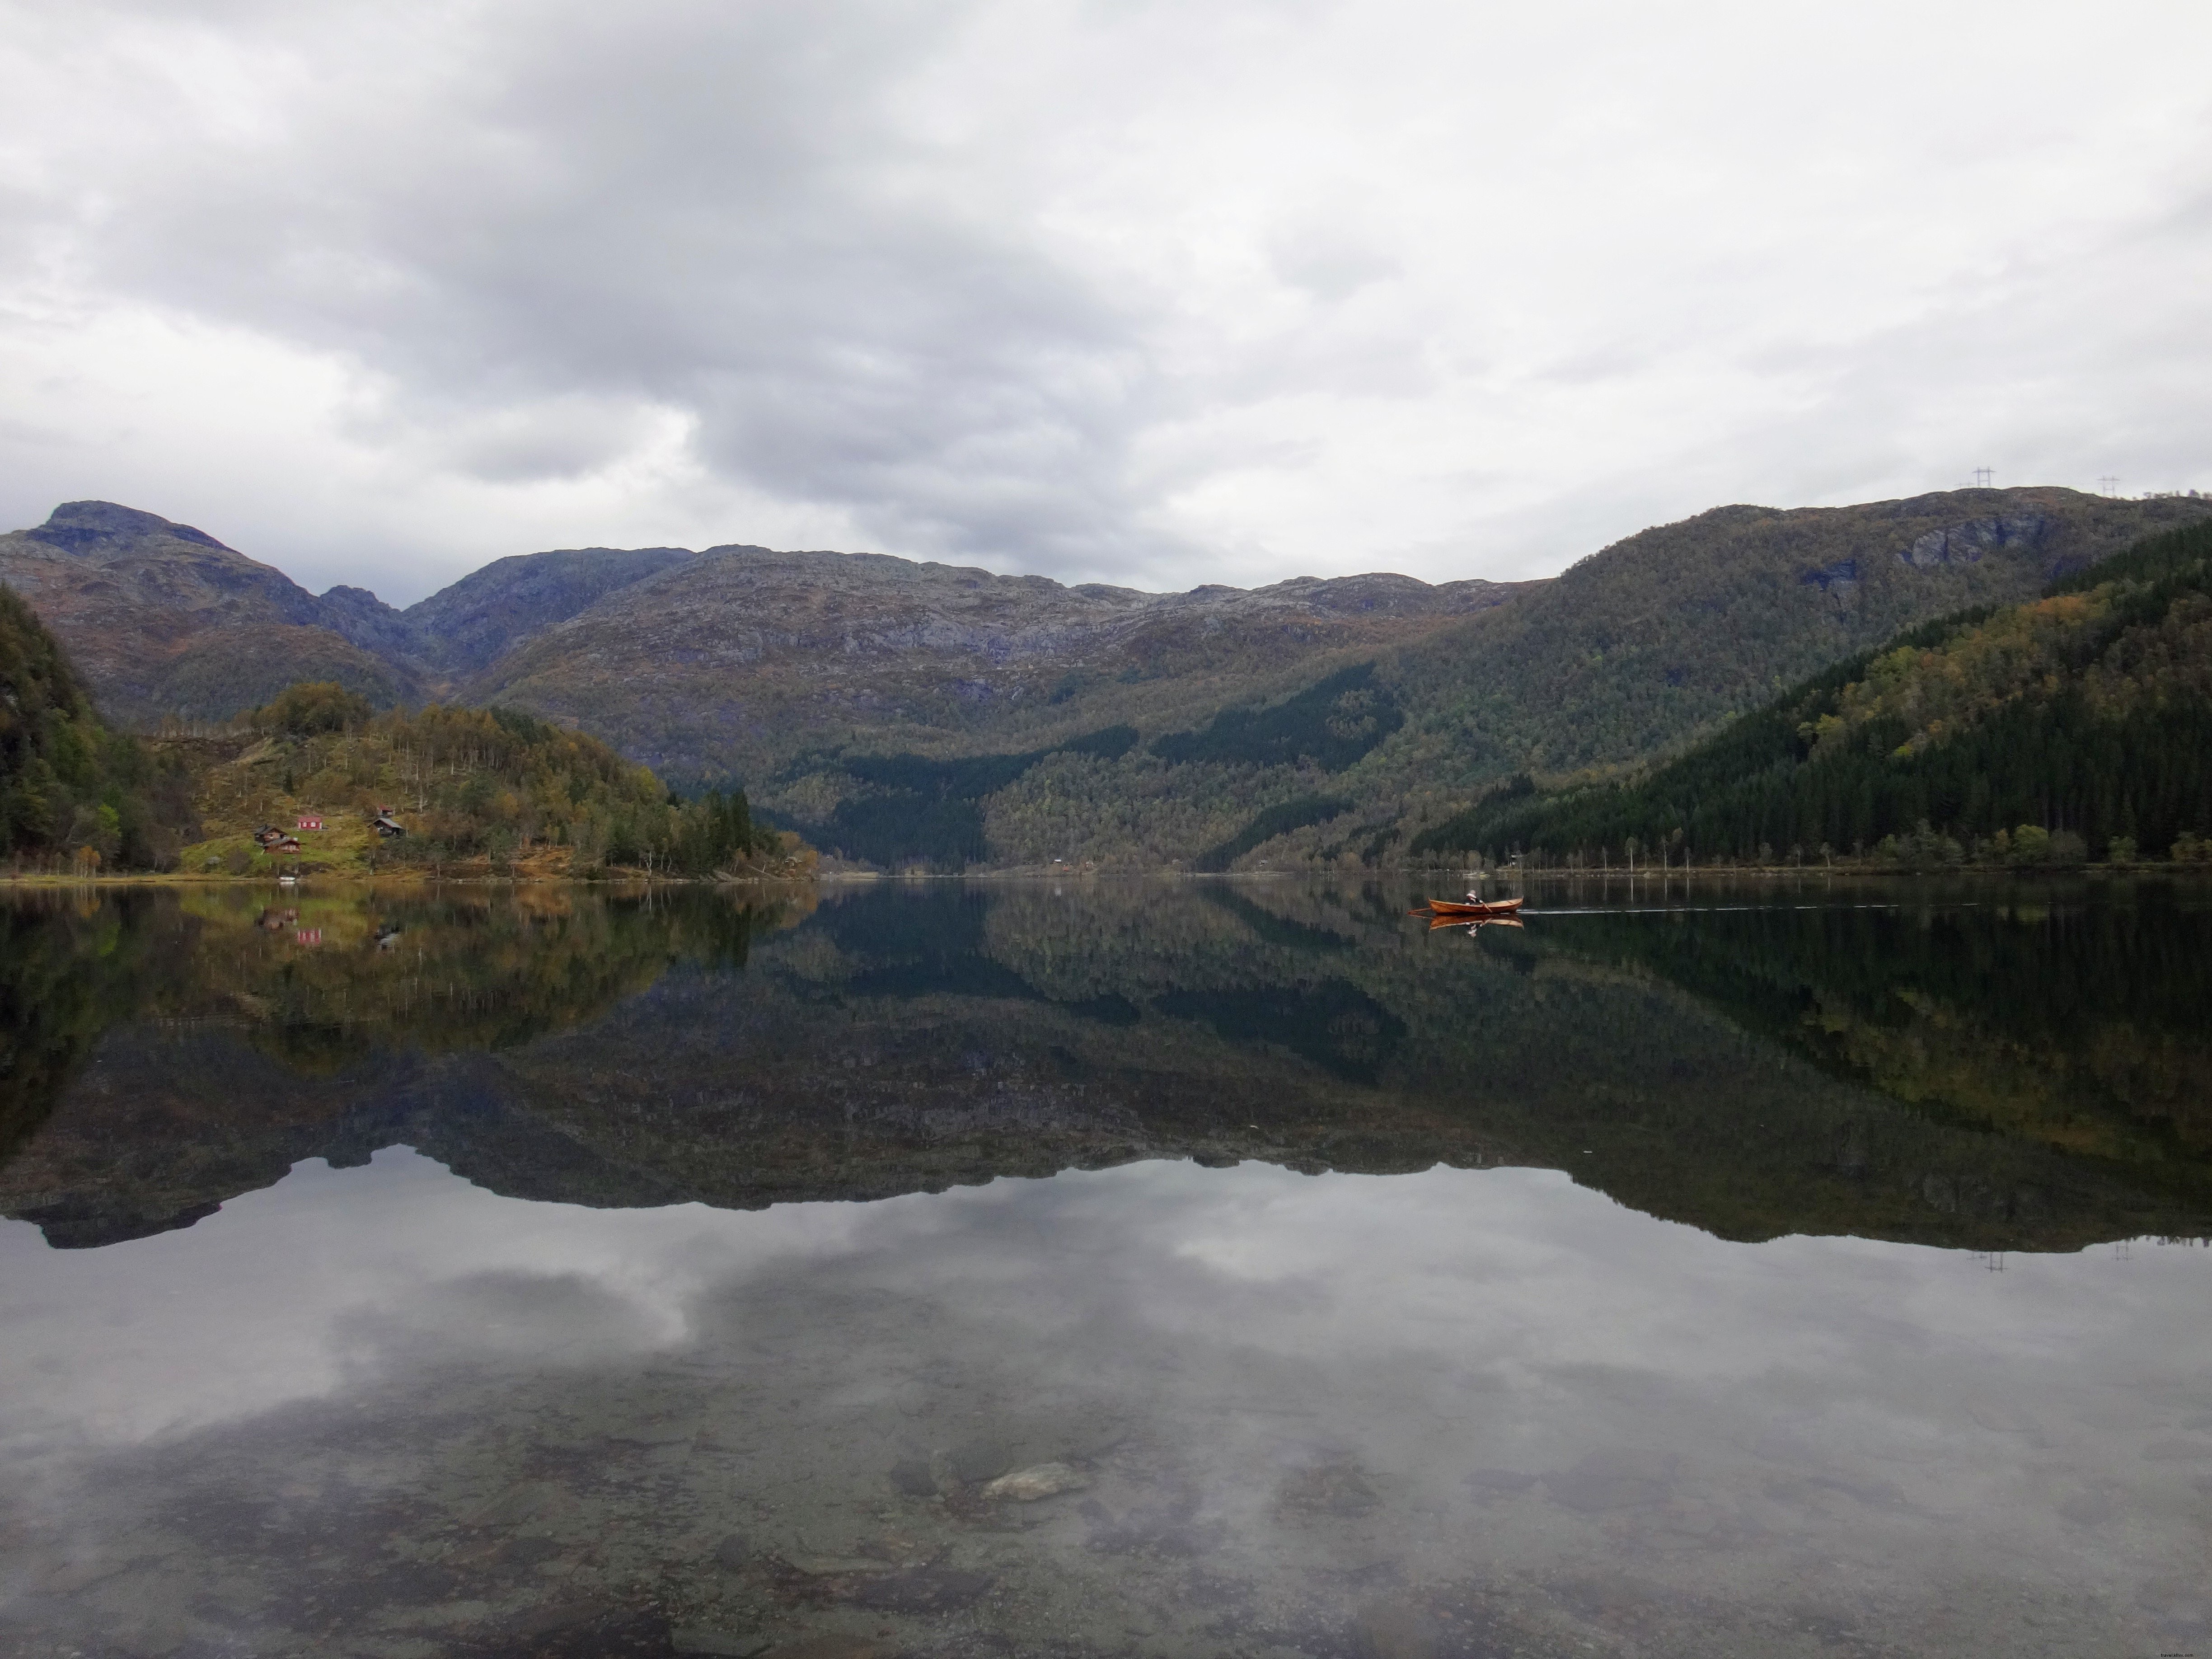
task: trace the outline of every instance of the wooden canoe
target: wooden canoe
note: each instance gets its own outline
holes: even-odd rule
[[[1525,902],[1522,897],[1492,901],[1475,901],[1462,902],[1432,899],[1428,902],[1428,910],[1432,915],[1456,919],[1481,919],[1510,915],[1520,909]]]

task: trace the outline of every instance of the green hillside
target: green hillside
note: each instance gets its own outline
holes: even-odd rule
[[[1541,590],[1408,653],[1391,677],[1413,714],[1407,732],[1376,757],[1407,775],[1551,775],[1650,760],[1839,659],[1878,646],[1909,627],[1973,606],[2029,600],[2056,576],[2087,567],[2154,532],[2203,520],[2212,504],[2187,498],[2126,501],[2058,489],[1970,489],[1860,506],[1790,510],[1733,505],[1639,532],[1573,565]]]
[[[980,803],[994,860],[1024,864],[1063,855],[1142,866],[1182,861],[1200,868],[1391,863],[1410,855],[1413,840],[1521,773],[1545,779],[1608,777],[1667,757],[1828,665],[1872,650],[1905,629],[1968,608],[2031,600],[2056,576],[2089,568],[2156,531],[2204,521],[2212,503],[2185,498],[2124,501],[2053,489],[1962,491],[1832,509],[1722,507],[1630,537],[1498,605],[1354,659],[1312,663],[1303,680],[1259,687],[1217,712],[1199,702],[1177,719],[1172,678],[1143,687],[1156,701],[1122,714],[1148,736],[1112,765],[1042,764]]]
[[[375,713],[362,697],[328,683],[295,686],[243,719],[259,736],[197,757],[196,780],[209,838],[185,853],[188,871],[244,874],[280,867],[350,872],[410,869],[552,875],[617,868],[700,876],[782,856],[775,834],[755,826],[743,792],[680,798],[600,740],[507,708],[469,709],[433,704],[414,713]],[[300,854],[272,855],[256,846],[252,832],[264,824],[288,830],[302,818],[321,819],[324,828],[301,831]],[[371,822],[387,808],[404,835],[380,836]]]
[[[90,874],[102,870],[162,868],[173,863],[189,817],[181,774],[156,763],[137,740],[103,726],[61,647],[26,604],[10,590],[0,586],[0,852],[14,867],[48,868]]]
[[[2199,836],[2212,825],[2212,525],[2202,524],[2150,538],[2096,568],[2060,574],[2033,603],[1976,610],[1922,627],[1815,676],[1642,780],[1540,794],[1523,777],[1413,840],[1415,853],[1526,851],[1552,860],[1625,861],[1634,847],[1646,860],[1771,861],[1873,853],[1910,861],[2077,861],[2084,856],[2198,855]]]

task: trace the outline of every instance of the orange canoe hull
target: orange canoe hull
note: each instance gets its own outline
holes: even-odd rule
[[[1523,899],[1517,897],[1488,902],[1458,902],[1432,899],[1428,903],[1428,910],[1432,915],[1454,918],[1479,919],[1507,916],[1519,910],[1524,902]]]

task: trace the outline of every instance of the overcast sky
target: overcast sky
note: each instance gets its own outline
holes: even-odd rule
[[[1163,588],[1389,568],[1431,579],[1545,574],[1633,530],[1726,501],[1833,504],[1956,486],[1984,465],[2004,483],[2212,488],[2212,5],[2041,4],[1258,3],[744,3],[743,0],[197,0],[194,4],[0,0],[0,522],[34,524],[62,499],[111,498],[193,523],[315,587],[354,580],[405,604],[489,558],[549,546],[730,542],[862,549]]]

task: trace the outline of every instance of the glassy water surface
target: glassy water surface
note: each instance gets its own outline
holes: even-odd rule
[[[0,902],[0,1652],[34,1655],[671,1655],[1833,1656],[2212,1654],[2212,1034],[2205,1018],[2212,908],[2188,887],[1924,885],[1537,892],[1525,928],[1426,933],[1395,886],[890,884],[778,900],[708,892],[120,890]]]

